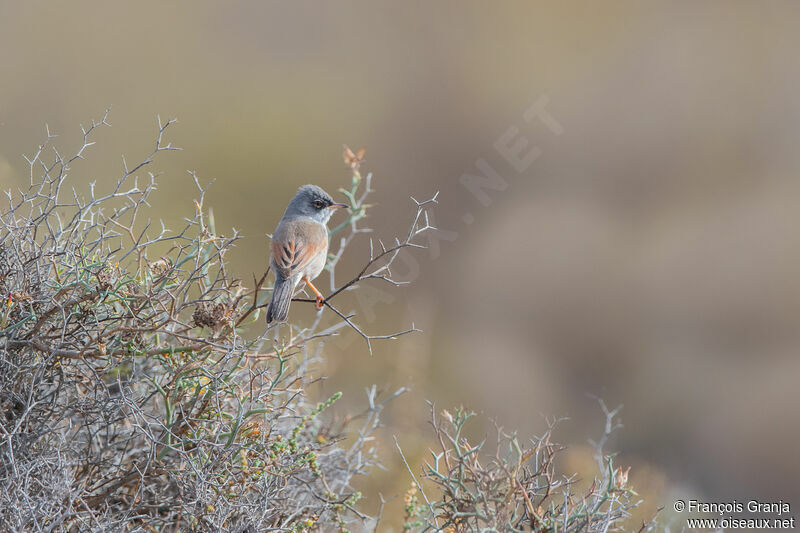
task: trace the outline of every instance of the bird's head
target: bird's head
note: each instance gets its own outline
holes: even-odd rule
[[[298,191],[287,207],[285,216],[305,216],[313,219],[325,225],[332,215],[337,209],[350,207],[346,204],[334,202],[331,196],[321,188],[315,185],[303,185]]]

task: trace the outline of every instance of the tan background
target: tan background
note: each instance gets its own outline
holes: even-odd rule
[[[585,393],[601,394],[611,404],[624,403],[625,427],[614,444],[652,508],[692,496],[711,501],[784,498],[800,506],[800,462],[797,455],[800,360],[800,182],[796,171],[800,162],[800,11],[796,4],[735,2],[603,3],[366,2],[362,3],[16,2],[0,0],[0,184],[5,188],[26,182],[24,159],[43,138],[47,122],[65,151],[78,143],[77,128],[112,104],[111,124],[73,174],[76,184],[108,185],[119,169],[121,153],[133,160],[150,151],[157,114],[181,119],[169,139],[186,150],[160,159],[161,189],[153,214],[175,223],[192,210],[187,168],[216,181],[209,195],[220,229],[236,226],[246,237],[230,259],[245,280],[265,266],[267,237],[296,186],[312,181],[334,191],[349,179],[340,158],[342,143],[368,148],[365,169],[374,171],[377,204],[370,221],[382,237],[404,230],[412,208],[408,194],[421,198],[442,190],[437,222],[449,239],[417,257],[419,270],[414,286],[389,293],[393,299],[360,310],[370,332],[386,332],[414,321],[426,333],[377,346],[374,358],[352,335],[332,343],[327,354],[331,376],[323,392],[342,389],[351,405],[360,404],[363,387],[373,382],[386,389],[410,384],[415,390],[390,408],[383,437],[398,433],[412,461],[426,452],[425,398],[444,406],[462,403],[526,434],[542,430],[542,415],[569,416],[557,436],[573,445],[565,469],[586,467],[584,442],[600,430],[599,411]],[[517,173],[492,146],[512,125],[543,153],[525,172]],[[458,182],[483,157],[509,182],[506,191],[489,191],[491,205],[484,207]],[[387,497],[404,491],[409,481],[389,447],[383,451],[389,471],[374,482]],[[564,132],[558,137],[537,122],[525,123],[522,112],[544,95]],[[354,250],[339,272],[355,267],[364,249]]]

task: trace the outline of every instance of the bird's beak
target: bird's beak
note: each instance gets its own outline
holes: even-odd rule
[[[349,210],[350,206],[347,204],[341,203],[333,203],[327,208],[332,209],[337,209],[348,208]]]

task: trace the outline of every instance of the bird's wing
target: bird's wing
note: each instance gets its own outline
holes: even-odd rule
[[[283,221],[276,231],[271,244],[272,254],[274,265],[280,275],[285,279],[304,271],[305,267],[321,252],[327,249],[327,229],[322,225],[314,221],[298,220]]]

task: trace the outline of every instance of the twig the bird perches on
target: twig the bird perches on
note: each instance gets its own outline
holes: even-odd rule
[[[351,320],[353,315],[346,315],[331,304],[331,300],[346,290],[352,288],[361,281],[371,279],[378,279],[396,286],[408,284],[410,282],[392,279],[391,267],[400,252],[406,248],[427,248],[413,240],[425,232],[437,230],[430,223],[427,207],[438,203],[438,191],[434,196],[426,201],[420,202],[412,197],[412,201],[416,204],[417,209],[409,230],[402,241],[395,237],[395,244],[388,248],[379,240],[380,251],[376,254],[373,239],[370,239],[370,258],[357,274],[339,287],[332,290],[330,294],[324,299],[323,303],[343,320],[358,334],[366,341],[369,352],[372,354],[372,340],[387,339],[394,339],[402,335],[422,331],[415,327],[413,323],[409,329],[389,334],[379,335],[369,335]],[[361,196],[360,203],[355,205],[353,210],[355,214],[362,207],[365,196]],[[308,298],[294,298],[293,301],[315,303],[316,300]],[[352,235],[364,231],[354,226]],[[346,246],[350,241],[343,238],[341,247]],[[335,257],[341,257],[341,248]],[[420,220],[424,220],[424,224],[420,225]]]

